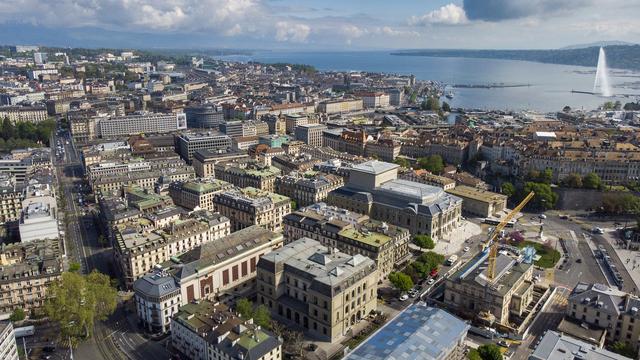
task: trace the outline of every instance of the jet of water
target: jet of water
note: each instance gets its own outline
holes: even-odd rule
[[[612,91],[609,81],[608,70],[606,60],[606,55],[603,47],[600,47],[597,67],[593,91],[595,93],[600,93],[602,96],[609,97],[613,96]]]

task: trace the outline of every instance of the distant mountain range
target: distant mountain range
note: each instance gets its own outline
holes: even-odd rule
[[[453,57],[496,59],[530,61],[535,62],[592,67],[596,67],[598,59],[599,49],[600,45],[588,47],[575,47],[561,49],[539,50],[451,50],[441,49],[407,50],[392,52],[392,55],[405,56]],[[640,45],[609,45],[605,47],[608,66],[612,68],[640,71]]]

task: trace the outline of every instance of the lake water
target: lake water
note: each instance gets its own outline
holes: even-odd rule
[[[612,99],[588,94],[571,93],[572,90],[585,91],[592,91],[595,74],[595,63],[593,68],[506,60],[462,58],[447,58],[412,56],[394,56],[387,52],[376,51],[364,52],[298,52],[262,51],[250,56],[226,56],[218,58],[231,61],[256,61],[266,63],[284,62],[311,65],[322,71],[363,71],[405,74],[414,74],[419,80],[434,80],[449,84],[485,85],[502,83],[529,85],[524,87],[500,88],[459,88],[453,89],[455,96],[453,100],[445,100],[455,107],[482,109],[556,111],[568,105],[574,108],[592,109],[609,100],[619,100],[624,103],[636,98],[619,96]],[[617,70],[610,72],[612,86],[615,94],[629,94],[640,96],[639,82],[640,74]],[[629,88],[629,83],[635,83],[635,89]]]

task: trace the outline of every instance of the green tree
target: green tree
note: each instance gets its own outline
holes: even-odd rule
[[[483,345],[482,345],[477,349],[480,356],[482,360],[502,360],[503,358],[502,354],[499,347],[497,345],[493,344],[485,344]]]
[[[81,267],[80,263],[76,262],[71,262],[69,265],[69,272],[73,272],[75,273],[80,271]]]
[[[625,342],[620,341],[616,341],[611,347],[611,351],[612,351],[623,356],[634,359],[636,358],[637,354],[633,346]]]
[[[600,178],[597,174],[592,172],[584,176],[583,180],[582,181],[584,188],[591,189],[599,189],[602,185],[602,183]]]
[[[245,298],[240,298],[236,303],[236,308],[235,306],[236,311],[242,318],[247,319],[251,318],[253,314],[253,306],[252,302]]]
[[[418,93],[414,92],[410,95],[409,102],[411,104],[415,104],[417,99],[417,94]]]
[[[62,273],[62,279],[52,285],[48,290],[50,296],[45,303],[45,312],[49,319],[59,324],[62,337],[70,337],[77,340],[86,336],[92,336],[95,320],[104,320],[115,311],[117,303],[117,290],[111,286],[110,279],[107,275],[94,271],[85,276],[78,273],[66,272]]]
[[[428,251],[420,255],[417,261],[423,263],[428,270],[436,269],[444,262],[445,258],[443,255],[437,253],[432,251]]]
[[[443,102],[442,105],[442,110],[445,112],[451,112],[451,108],[449,104],[447,102]]]
[[[264,305],[259,305],[253,313],[253,319],[255,324],[259,325],[264,328],[269,329],[270,329],[272,323],[271,318],[270,312],[266,306]]]
[[[15,322],[21,321],[25,319],[26,317],[25,311],[21,308],[15,308],[9,318],[10,321]]]
[[[525,180],[530,181],[539,181],[540,179],[541,173],[537,170],[530,170],[525,177]]]
[[[411,278],[407,275],[401,272],[392,272],[389,276],[390,281],[394,287],[401,291],[407,291],[413,288],[414,284]]]
[[[472,349],[468,352],[467,357],[470,360],[482,360],[480,354],[477,349]]]
[[[407,159],[398,157],[398,158],[395,159],[394,162],[402,167],[406,168],[410,168],[411,167],[410,163]]]
[[[444,169],[444,161],[440,155],[430,155],[429,157],[423,157],[418,159],[418,165],[422,168],[427,170],[435,174],[441,174]]]
[[[501,192],[508,197],[509,197],[513,196],[516,192],[516,188],[515,187],[512,183],[508,182],[504,182],[501,187]]]
[[[604,103],[602,107],[603,110],[614,110],[615,108],[615,103],[611,101],[608,101]]]
[[[294,200],[292,200],[290,201],[291,205],[291,209],[292,211],[297,209],[298,207],[297,202]]]
[[[627,193],[620,194],[618,193],[604,193],[602,201],[602,211],[608,214],[621,215],[635,215],[640,214],[640,197]]]
[[[11,122],[8,117],[5,117],[2,123],[2,127],[0,131],[0,135],[4,140],[8,140],[14,137],[14,126]]]
[[[558,195],[554,192],[549,184],[532,182],[526,182],[525,184],[523,193],[525,195],[531,192],[531,191],[536,192],[534,198],[530,201],[529,206],[536,209],[541,209],[546,210],[550,209],[554,207],[558,199]]]
[[[432,238],[428,235],[416,235],[413,239],[414,244],[421,248],[429,249],[433,249],[435,247],[435,243]]]
[[[541,174],[541,176],[540,181],[546,184],[551,184],[553,179],[553,170],[549,168],[546,168]]]
[[[562,184],[567,187],[574,188],[582,188],[583,186],[583,182],[582,177],[578,174],[576,173],[572,173],[563,179]]]

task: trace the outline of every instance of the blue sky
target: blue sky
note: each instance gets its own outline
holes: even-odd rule
[[[54,0],[14,0],[0,2],[0,44],[21,44],[32,43],[44,45],[73,46],[159,48],[217,48],[323,50],[402,49],[407,48],[555,48],[575,44],[612,40],[640,42],[640,0],[353,0]]]

